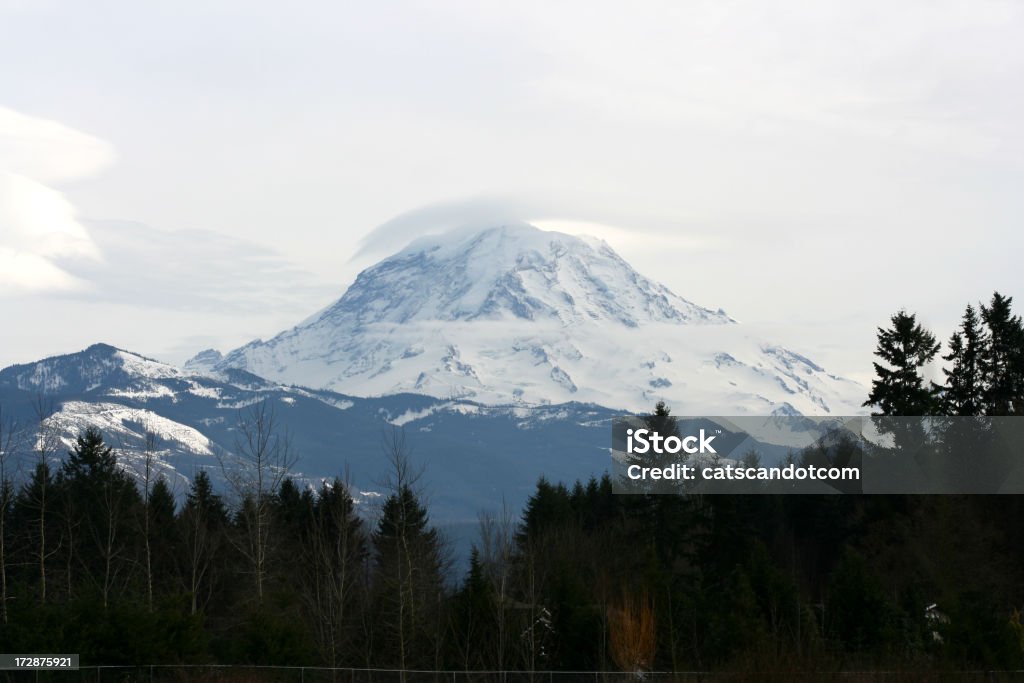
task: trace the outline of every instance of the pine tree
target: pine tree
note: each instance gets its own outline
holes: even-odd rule
[[[181,514],[193,511],[206,520],[214,524],[227,524],[227,514],[224,503],[219,495],[214,492],[212,481],[205,471],[201,470],[196,473],[193,479]]]
[[[178,519],[183,549],[181,574],[185,590],[189,594],[191,602],[191,614],[197,614],[217,592],[221,577],[218,572],[228,519],[228,515],[222,500],[214,491],[210,478],[205,471],[200,470],[194,477]]]
[[[671,410],[664,401],[658,401],[656,405],[653,413],[645,418],[648,428],[664,436],[674,435],[679,436],[678,424],[676,418],[671,415]]]
[[[63,491],[63,518],[70,542],[65,555],[69,590],[73,582],[70,575],[73,567],[83,567],[87,578],[100,597],[104,608],[109,606],[111,598],[121,594],[127,581],[126,572],[133,564],[131,549],[134,513],[142,506],[141,496],[128,475],[119,467],[112,448],[106,445],[99,430],[90,426],[78,438],[61,470],[58,485]]]
[[[7,476],[0,476],[0,624],[6,624],[8,620],[8,601],[9,597],[8,574],[8,554],[13,535],[9,523],[15,498],[13,483]]]
[[[884,640],[894,609],[888,599],[880,581],[872,572],[870,566],[860,554],[848,548],[832,574],[829,587],[825,626],[828,632],[849,651],[864,651],[877,646]]]
[[[54,478],[47,461],[40,461],[35,466],[29,479],[20,488],[15,499],[12,514],[12,527],[21,531],[21,545],[31,549],[32,558],[26,561],[36,565],[34,587],[41,603],[46,601],[46,580],[54,551],[56,532],[51,518],[55,507]]]
[[[538,480],[535,491],[528,499],[522,517],[523,522],[517,534],[517,541],[521,547],[525,547],[530,541],[535,541],[550,530],[557,530],[569,523],[573,516],[568,489],[562,484],[553,485],[542,475]]]
[[[383,662],[403,669],[433,666],[436,662],[436,647],[439,635],[437,628],[443,593],[441,540],[436,529],[429,526],[427,511],[409,486],[400,486],[384,503],[381,519],[373,536],[373,544],[376,552],[377,582],[376,590],[377,618],[380,625],[379,654],[384,657]]]
[[[112,448],[104,443],[101,432],[94,427],[88,427],[85,432],[78,436],[74,448],[69,452],[69,456],[62,469],[66,479],[82,484],[101,486],[118,475],[117,461]]]
[[[149,534],[150,554],[150,577],[155,590],[162,591],[167,589],[173,580],[180,551],[179,539],[177,533],[175,514],[175,499],[166,478],[161,476],[156,481],[151,490],[145,512],[148,518],[147,530]]]
[[[9,524],[15,496],[15,491],[11,468],[13,461],[21,447],[20,438],[20,430],[16,421],[4,415],[3,406],[0,403],[0,625],[8,624],[8,600],[10,595],[8,578],[9,552],[12,539],[12,528]]]
[[[921,374],[922,368],[933,360],[940,347],[933,334],[920,325],[914,315],[901,311],[891,317],[892,328],[888,329],[878,328],[878,341],[875,353],[884,363],[873,363],[877,377],[872,383],[872,389],[864,405],[876,407],[875,416],[922,416],[935,414],[939,407],[937,386],[924,380]]]
[[[453,600],[453,643],[457,651],[459,666],[465,670],[478,669],[490,669],[493,665],[493,657],[497,644],[497,607],[487,575],[480,558],[479,548],[474,544],[471,550],[469,570],[463,583]]]
[[[665,438],[672,436],[681,437],[676,418],[671,415],[671,411],[664,401],[658,401],[653,412],[643,418],[644,428]],[[646,480],[633,480],[624,475],[620,475],[620,482],[625,490],[639,494],[670,494],[683,492],[682,482],[672,479]],[[625,468],[634,465],[646,468],[665,468],[677,463],[682,464],[687,458],[685,453],[672,454],[655,452],[653,448],[644,453],[636,453],[628,454],[624,463]],[[654,501],[647,500],[647,506],[651,505]]]
[[[960,328],[952,336],[949,342],[949,354],[941,357],[952,365],[943,371],[946,376],[946,384],[943,396],[943,407],[946,414],[958,416],[971,416],[980,415],[983,409],[984,391],[982,360],[987,341],[976,312],[973,306],[968,305],[963,316]]]
[[[682,495],[687,490],[686,481],[664,479],[645,483],[646,493],[659,494],[630,498],[644,522],[643,528],[648,535],[648,541],[661,562],[667,566],[685,554],[684,550],[701,530],[693,501]],[[644,418],[647,428],[663,437],[682,437],[677,420],[664,401],[658,401],[653,412]],[[669,453],[659,454],[653,452],[640,456],[634,456],[634,462],[643,466],[665,468],[677,464],[683,464],[689,459],[685,453],[673,454]]]
[[[367,540],[362,520],[356,513],[354,502],[345,483],[336,477],[332,483],[324,482],[314,503],[313,513],[303,529],[303,549],[302,576],[303,594],[313,625],[314,638],[326,662],[332,666],[341,666],[347,659],[355,664],[353,643],[356,637],[357,618],[364,595],[364,563],[368,555]]]
[[[985,413],[994,416],[1007,415],[1024,412],[1024,326],[1020,317],[1012,314],[1012,297],[1005,297],[995,291],[989,304],[981,306],[982,318],[988,329],[988,342],[985,347],[981,363],[985,379],[984,400]]]

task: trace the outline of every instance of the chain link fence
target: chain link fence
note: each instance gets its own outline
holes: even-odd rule
[[[948,683],[1024,681],[1024,671],[860,671],[816,672],[802,671],[648,672],[641,675],[618,672],[577,672],[565,671],[511,672],[483,671],[402,671],[398,670],[308,667],[211,665],[154,665],[150,666],[83,666],[76,670],[60,671],[1,671],[0,682],[31,681],[59,683],[333,683],[699,683],[726,683],[754,681],[768,683],[809,683],[824,682],[861,683],[904,681]]]
[[[818,682],[868,683],[877,681],[970,682],[1024,681],[1024,671],[849,671],[827,672],[785,671],[690,672],[649,672],[642,675],[610,672],[539,671],[535,672],[455,671],[411,671],[315,667],[184,665],[155,665],[138,667],[120,666],[84,666],[74,671],[0,671],[0,681],[18,681],[102,683],[358,683],[695,683],[699,682],[718,683],[755,681],[769,683],[809,683]]]

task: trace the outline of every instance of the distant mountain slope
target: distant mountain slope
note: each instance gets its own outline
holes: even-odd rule
[[[693,304],[636,272],[603,241],[538,230],[530,225],[512,225],[422,239],[361,273],[337,303],[268,341],[254,341],[221,357],[209,350],[193,360],[193,367],[247,370],[270,380],[332,390],[359,396],[382,396],[407,392],[442,398],[468,398],[487,404],[516,403],[530,405],[583,401],[621,409],[643,410],[663,398],[681,414],[849,414],[859,412],[864,389],[855,383],[834,376],[801,355],[750,335],[726,314]]]
[[[96,344],[81,352],[0,369],[0,400],[5,418],[14,416],[33,431],[34,405],[40,397],[56,411],[49,421],[61,439],[53,458],[61,458],[86,426],[97,426],[130,469],[141,472],[147,431],[157,435],[157,468],[181,494],[196,471],[206,469],[217,482],[223,476],[217,454],[234,450],[238,422],[256,402],[267,400],[299,459],[293,475],[308,483],[349,473],[366,501],[372,500],[388,468],[381,441],[392,427],[403,428],[413,462],[426,468],[423,483],[430,496],[432,513],[437,521],[474,523],[479,510],[492,509],[504,498],[517,510],[542,474],[558,481],[599,475],[609,464],[611,410],[579,404],[544,407],[486,406],[468,401],[448,401],[420,395],[397,395],[372,400],[273,384],[246,372],[230,368],[211,377],[192,373],[104,344]]]
[[[221,455],[236,452],[239,421],[247,419],[255,405],[265,400],[298,458],[292,476],[312,486],[321,480],[349,474],[363,504],[377,500],[389,465],[382,444],[393,428],[403,430],[412,464],[426,468],[422,482],[435,519],[446,524],[474,525],[478,512],[507,504],[512,511],[520,509],[540,476],[565,483],[600,475],[610,467],[611,421],[618,411],[590,404],[572,403],[539,406],[489,405],[463,399],[440,399],[414,393],[365,398],[272,383],[245,371],[230,368],[210,376],[189,372],[104,344],[96,344],[81,352],[0,369],[0,401],[5,419],[15,417],[27,430],[20,473],[30,472],[37,402],[52,405],[53,415],[46,421],[60,439],[50,456],[56,463],[72,447],[75,437],[90,426],[99,428],[127,468],[139,474],[143,467],[147,433],[156,435],[155,466],[181,496],[195,473],[202,469],[223,485]],[[764,452],[781,459],[790,449],[775,423],[779,418],[766,417],[761,428],[772,444]]]

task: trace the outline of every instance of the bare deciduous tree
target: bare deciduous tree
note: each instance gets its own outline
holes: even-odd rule
[[[480,538],[480,558],[494,597],[495,642],[493,643],[494,665],[504,681],[510,642],[507,611],[510,597],[515,541],[516,521],[503,499],[501,511],[497,516],[489,513],[482,513],[479,520]]]
[[[218,454],[224,477],[237,500],[237,512],[242,534],[234,543],[249,565],[258,601],[263,602],[271,537],[271,519],[273,498],[297,460],[297,455],[291,450],[289,434],[278,422],[273,406],[265,398],[239,412],[236,428],[235,448],[232,454]]]
[[[102,513],[102,522],[90,528],[103,563],[101,589],[103,607],[108,608],[111,598],[121,592],[118,583],[128,563],[127,553],[128,549],[124,531],[125,517],[131,505],[129,491],[134,494],[134,488],[129,489],[114,482],[109,482],[101,489]],[[125,480],[130,487],[131,481]]]
[[[52,549],[48,548],[48,514],[51,503],[48,498],[51,475],[49,462],[56,452],[60,443],[58,429],[52,418],[54,413],[54,405],[52,400],[39,394],[33,402],[37,428],[34,450],[36,456],[35,473],[35,486],[28,491],[29,498],[28,505],[36,514],[36,546],[34,556],[39,574],[39,601],[44,604],[47,599],[47,560],[57,552],[58,548]]]
[[[314,615],[315,635],[319,646],[331,666],[339,666],[351,638],[351,626],[357,602],[363,595],[359,584],[365,580],[364,564],[368,554],[366,534],[361,520],[356,513],[350,492],[350,485],[347,477],[323,483],[316,501],[308,537],[304,542],[307,609]]]
[[[219,498],[213,491],[208,475],[200,470],[193,478],[193,483],[182,510],[180,520],[183,530],[186,569],[183,575],[186,583],[185,587],[191,597],[190,613],[194,615],[206,604],[213,595],[216,583],[214,573],[215,563],[222,545],[225,520],[224,509]]]
[[[427,512],[416,491],[416,485],[423,471],[413,466],[403,430],[396,428],[383,436],[383,450],[390,466],[384,485],[391,493],[384,505],[381,518],[374,536],[377,559],[375,594],[379,612],[379,635],[374,636],[397,667],[403,671],[420,665],[433,666],[439,663],[444,629],[442,604],[443,594],[442,574],[448,560],[438,530],[429,526]]]
[[[656,637],[654,610],[646,594],[636,597],[624,593],[620,605],[608,609],[609,634],[612,657],[621,670],[639,675],[650,670],[654,657]]]
[[[149,612],[153,612],[153,581],[152,558],[152,544],[150,524],[151,519],[150,506],[150,496],[152,491],[153,473],[156,455],[156,435],[148,430],[145,435],[143,471],[142,475],[143,479],[143,507],[141,516],[143,528],[144,556],[147,592],[147,604]]]

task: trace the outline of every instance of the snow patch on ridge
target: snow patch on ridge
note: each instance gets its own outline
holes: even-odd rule
[[[72,447],[78,434],[89,426],[97,428],[104,434],[105,442],[116,447],[120,441],[136,444],[144,441],[147,432],[153,433],[160,441],[171,442],[196,455],[213,457],[212,445],[209,439],[195,429],[163,417],[151,411],[107,402],[92,403],[80,401],[67,401],[61,405],[60,410],[48,419],[48,424],[57,429],[66,447]]]

